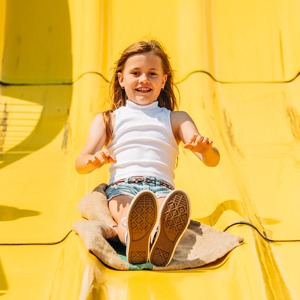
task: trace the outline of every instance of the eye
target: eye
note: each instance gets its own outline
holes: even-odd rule
[[[133,71],[130,73],[134,76],[139,76],[139,72],[137,71]]]
[[[153,77],[157,76],[157,73],[156,72],[152,72],[151,71],[150,76]]]

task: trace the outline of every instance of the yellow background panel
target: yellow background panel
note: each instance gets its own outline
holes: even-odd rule
[[[38,1],[0,0],[0,298],[5,299],[191,299],[196,297],[210,299],[299,299],[300,295],[298,282],[300,235],[299,211],[300,149],[300,82],[298,77],[300,62],[300,40],[299,1],[259,1],[156,0],[151,2],[132,0],[46,0]],[[109,82],[114,64],[123,49],[132,42],[151,37],[158,39],[169,53],[180,92],[180,109],[185,110],[192,116],[202,134],[211,137],[221,153],[221,163],[215,168],[205,167],[194,155],[181,147],[178,167],[176,171],[176,186],[187,191],[192,199],[192,217],[222,231],[233,223],[249,222],[257,228],[241,225],[232,226],[227,231],[243,237],[245,242],[223,259],[211,265],[197,269],[170,272],[134,271],[123,272],[109,269],[87,252],[79,237],[70,232],[74,221],[80,219],[76,206],[82,196],[100,182],[108,182],[108,167],[83,176],[75,172],[74,161],[86,140],[91,122],[96,114],[109,106]]]

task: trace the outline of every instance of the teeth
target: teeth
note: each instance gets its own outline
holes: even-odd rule
[[[152,89],[146,88],[139,88],[136,90],[141,91],[150,91]]]

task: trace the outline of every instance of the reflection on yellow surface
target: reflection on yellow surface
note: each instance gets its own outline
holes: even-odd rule
[[[1,0],[0,5],[0,265],[0,296],[4,299],[144,299],[189,299],[193,298],[220,299],[298,299],[300,295],[297,274],[300,267],[298,256],[300,249],[299,213],[300,177],[300,83],[298,75],[300,64],[300,35],[299,1],[225,1],[189,0],[140,2],[136,0],[94,0],[86,1],[48,0],[38,1]],[[180,92],[180,109],[185,110],[191,115],[202,133],[212,138],[221,153],[221,162],[217,168],[205,168],[191,153],[181,148],[178,167],[176,171],[176,186],[187,191],[192,199],[192,217],[221,230],[229,227],[228,231],[244,237],[245,243],[222,260],[203,268],[173,272],[133,271],[123,272],[109,269],[87,252],[81,240],[71,231],[73,222],[79,218],[76,206],[81,197],[99,183],[108,181],[108,173],[106,168],[85,176],[76,174],[74,167],[74,160],[85,142],[90,124],[96,113],[107,107],[109,98],[108,88],[113,66],[121,51],[129,44],[145,37],[153,37],[162,42],[171,58]],[[258,230],[242,224],[249,222]]]

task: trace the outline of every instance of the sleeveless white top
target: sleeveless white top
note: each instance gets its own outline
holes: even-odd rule
[[[126,105],[121,107],[114,111],[115,117],[115,121],[112,140],[107,146],[108,151],[116,158],[116,163],[111,163],[109,170],[110,172],[110,184],[118,180],[134,176],[154,177],[165,180],[174,186],[174,171],[178,154],[178,145],[173,134],[170,116],[171,111],[165,108],[159,107],[157,101],[145,106],[138,105],[131,101],[127,100]]]

